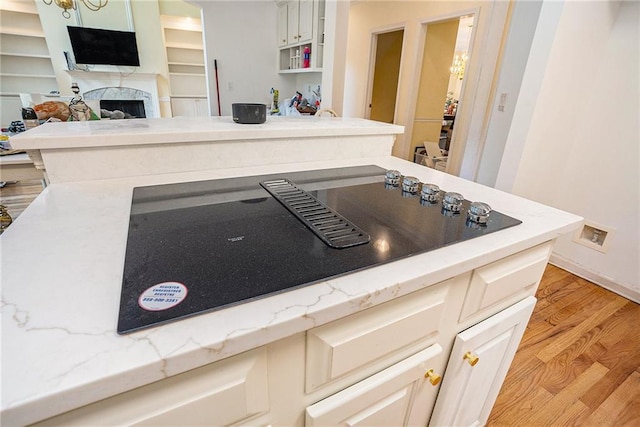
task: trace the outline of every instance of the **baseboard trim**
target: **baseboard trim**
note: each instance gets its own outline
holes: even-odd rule
[[[562,257],[553,252],[548,263],[568,271],[582,278],[587,280],[639,304],[640,304],[640,293],[616,283],[609,279],[585,268],[568,259]]]

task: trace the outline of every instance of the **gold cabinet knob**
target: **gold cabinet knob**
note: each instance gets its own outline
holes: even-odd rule
[[[438,385],[440,382],[442,378],[441,376],[435,373],[433,369],[431,369],[426,372],[424,376],[429,379],[430,383],[434,386]]]
[[[471,352],[469,351],[464,354],[463,359],[467,360],[467,361],[471,366],[475,366],[478,362],[479,361],[479,357]]]

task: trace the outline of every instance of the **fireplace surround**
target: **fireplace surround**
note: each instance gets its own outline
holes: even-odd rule
[[[149,118],[160,117],[160,110],[157,83],[157,74],[141,73],[136,72],[128,74],[98,71],[67,71],[78,85],[84,99],[93,109],[100,108],[100,101],[143,101],[144,117]]]

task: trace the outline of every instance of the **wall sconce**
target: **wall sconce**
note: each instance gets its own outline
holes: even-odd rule
[[[59,7],[63,9],[62,16],[69,20],[70,16],[69,9],[77,10],[77,1],[81,1],[89,10],[93,11],[97,11],[106,6],[109,0],[46,0],[42,0],[46,5],[50,5],[54,3]]]

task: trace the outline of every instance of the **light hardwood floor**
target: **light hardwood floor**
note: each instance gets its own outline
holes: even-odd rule
[[[554,266],[548,265],[537,293],[538,302],[510,370],[488,422],[488,426],[590,426],[597,427],[640,426],[640,323],[640,305],[630,301]],[[14,220],[42,190],[40,180],[10,184],[0,190],[0,204],[6,205]]]
[[[0,204],[6,206],[11,217],[15,220],[27,207],[43,190],[42,184],[40,180],[25,180],[27,181],[10,182],[6,183],[4,187],[0,188]]]
[[[538,302],[488,422],[489,426],[640,426],[640,324],[640,305],[628,300],[554,266],[548,265],[537,293]]]

